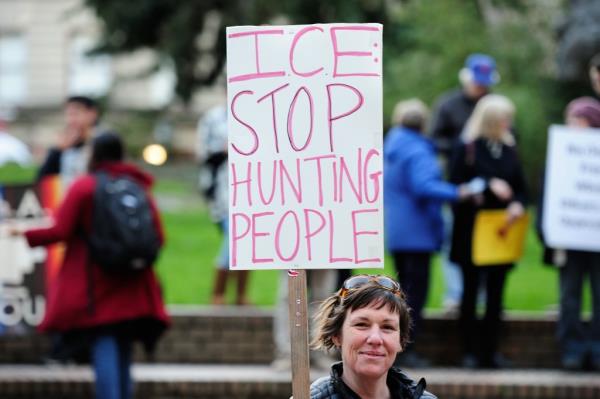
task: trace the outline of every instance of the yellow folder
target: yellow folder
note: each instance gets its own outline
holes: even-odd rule
[[[472,243],[472,260],[475,265],[480,266],[488,266],[511,263],[518,261],[523,253],[528,223],[528,215],[526,214],[515,221],[509,226],[507,225],[505,209],[497,210],[482,210],[477,213],[473,232]]]

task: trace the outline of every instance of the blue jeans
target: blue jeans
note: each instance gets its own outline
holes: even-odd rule
[[[463,279],[461,269],[459,265],[450,261],[450,250],[452,235],[453,215],[449,205],[442,208],[442,214],[444,221],[444,242],[441,253],[441,258],[442,270],[445,282],[445,290],[443,298],[443,304],[459,304],[461,301],[463,293]]]
[[[132,390],[133,386],[130,372],[131,360],[131,342],[119,339],[113,335],[101,335],[96,338],[92,345],[92,359],[96,382],[95,385],[96,399],[130,399],[132,396]]]
[[[219,228],[222,234],[221,245],[217,256],[215,260],[215,264],[218,269],[225,270],[229,270],[229,222],[227,217],[218,223]]]
[[[560,268],[560,315],[557,333],[563,352],[563,356],[572,356],[582,359],[587,353],[591,353],[594,358],[600,360],[600,253],[579,251],[568,251],[566,265]],[[590,279],[592,298],[592,319],[589,326],[583,324],[580,316],[583,284],[586,276]]]

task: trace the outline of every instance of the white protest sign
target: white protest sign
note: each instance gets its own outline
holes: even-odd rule
[[[49,221],[41,204],[35,188],[29,185],[0,186],[0,254],[2,258],[0,270],[0,325],[15,326],[23,323],[30,326],[40,325],[45,313],[45,297],[43,292],[44,276],[44,264],[47,258],[46,248],[30,248],[23,236],[11,236],[10,231],[11,227],[34,228],[47,226]]]
[[[230,269],[258,269],[383,267],[382,116],[382,24],[321,24],[300,26],[242,26],[227,28],[227,65],[228,85]]]
[[[554,125],[550,127],[547,157],[547,165],[545,181],[543,223],[543,230],[547,244],[551,247],[565,249],[600,251],[600,129],[585,129]]]
[[[0,284],[5,283],[19,285],[24,285],[24,278],[25,274],[33,273],[36,263],[44,262],[46,255],[45,248],[39,248],[31,249],[23,237],[13,237],[8,234],[8,227],[0,221],[0,252],[3,258],[3,264],[0,270]]]

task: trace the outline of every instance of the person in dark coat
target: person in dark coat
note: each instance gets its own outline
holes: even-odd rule
[[[494,58],[486,54],[476,53],[469,55],[466,59],[463,67],[458,74],[461,87],[444,94],[436,102],[428,135],[432,138],[443,165],[444,173],[446,174],[452,151],[460,140],[460,136],[478,101],[492,90],[493,86],[499,82],[500,78]],[[449,260],[449,251],[452,222],[452,215],[449,208],[445,206],[443,213],[445,224],[445,241],[442,251],[441,262],[445,283],[445,291],[443,297],[443,307],[448,313],[453,314],[457,311],[463,292],[463,284],[459,266]]]
[[[38,182],[50,175],[60,175],[64,192],[75,179],[85,173],[89,159],[89,142],[97,130],[99,115],[99,109],[97,104],[92,98],[84,96],[71,96],[65,101],[64,112],[65,127],[61,133],[56,146],[50,148],[44,161],[38,172],[37,178]]]
[[[559,319],[557,325],[557,336],[561,351],[561,366],[567,370],[580,370],[586,368],[588,362],[590,368],[596,371],[600,371],[600,253],[587,250],[577,250],[569,248],[551,248],[546,245],[542,227],[544,196],[540,201],[537,228],[538,234],[544,246],[544,262],[558,267],[560,287],[560,306]],[[600,128],[600,101],[591,97],[580,97],[570,102],[566,108],[565,114],[566,124],[574,128]],[[581,315],[583,289],[585,280],[589,280],[592,297],[592,317],[589,324],[583,322]]]
[[[436,150],[442,155],[445,162],[450,160],[452,150],[459,139],[465,125],[472,113],[478,101],[484,96],[490,93],[493,86],[499,82],[500,78],[495,61],[490,55],[475,53],[468,56],[463,67],[459,73],[461,87],[444,94],[436,103],[430,129],[430,134],[436,146]]]
[[[335,348],[341,352],[342,362],[333,364],[330,376],[320,378],[311,384],[310,391],[311,399],[373,399],[380,398],[403,399],[435,399],[435,396],[425,390],[426,384],[423,378],[417,384],[393,365],[397,353],[403,350],[409,339],[410,314],[403,292],[396,281],[386,276],[378,275],[357,275],[346,280],[340,290],[328,298],[321,304],[315,317],[316,325],[316,333],[313,342],[313,348],[329,351]]]
[[[600,53],[596,53],[591,59],[589,63],[589,74],[591,86],[594,91],[597,98],[600,98]]]
[[[153,348],[159,337],[170,323],[163,301],[160,286],[153,268],[149,268],[130,274],[111,274],[106,272],[90,258],[86,239],[93,228],[92,219],[96,178],[93,173],[101,171],[114,176],[126,176],[136,181],[149,192],[153,181],[152,177],[132,164],[123,162],[123,143],[116,134],[104,133],[93,139],[89,173],[78,178],[73,182],[57,212],[53,222],[49,227],[29,230],[23,232],[30,246],[42,246],[59,242],[65,242],[64,259],[56,280],[47,293],[47,303],[45,316],[39,327],[39,331],[59,333],[90,344],[90,353],[96,377],[96,398],[101,399],[126,399],[132,397],[132,383],[130,373],[132,341],[141,340],[149,351]],[[162,245],[164,235],[158,211],[150,195],[156,228]],[[14,229],[13,234],[19,234],[19,229]]]
[[[472,243],[474,223],[477,212],[482,209],[505,209],[508,223],[512,223],[524,214],[526,202],[526,187],[521,163],[516,150],[514,137],[510,131],[515,111],[513,103],[507,98],[501,95],[489,94],[479,101],[463,133],[462,142],[454,153],[450,168],[450,181],[455,184],[460,184],[478,177],[485,180],[487,187],[482,196],[472,201],[458,203],[453,206],[454,221],[450,255],[450,259],[460,265],[463,275],[464,291],[461,303],[459,324],[464,350],[463,365],[467,367],[484,367],[495,368],[507,364],[497,351],[501,325],[501,315],[503,307],[503,294],[507,272],[512,268],[513,264],[504,264],[482,267],[476,266],[472,259]],[[484,319],[478,322],[476,315],[476,304],[478,287],[485,273],[486,306]]]
[[[37,183],[43,187],[50,183],[55,175],[59,177],[60,196],[62,196],[76,178],[86,173],[89,161],[90,152],[90,139],[99,132],[98,125],[100,115],[98,103],[91,97],[76,95],[67,98],[63,107],[64,127],[58,135],[56,145],[49,149],[43,162],[37,173]],[[66,363],[74,361],[81,361],[84,356],[80,352],[77,345],[69,344],[65,342],[68,338],[59,333],[51,333],[51,348],[44,361],[50,363]],[[43,201],[50,201],[48,198]],[[53,206],[49,207],[54,210]]]

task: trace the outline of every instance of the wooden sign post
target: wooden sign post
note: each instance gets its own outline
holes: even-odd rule
[[[289,320],[291,351],[292,373],[292,386],[294,399],[310,399],[310,374],[308,320],[307,289],[306,270],[290,270],[288,274],[289,310]]]
[[[228,133],[230,269],[328,269],[334,268],[383,267],[383,175],[382,80],[382,24],[319,24],[299,26],[240,26],[227,28]],[[306,297],[306,273],[300,270],[297,277],[290,277],[290,325],[295,399],[308,399],[308,321]]]

